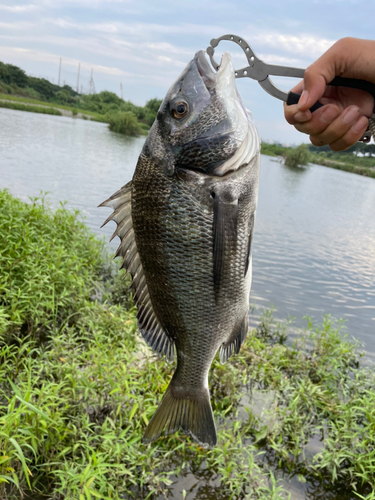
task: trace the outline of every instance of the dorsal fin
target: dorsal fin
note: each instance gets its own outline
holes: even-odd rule
[[[121,242],[115,254],[115,257],[121,256],[123,260],[120,268],[125,268],[132,278],[131,285],[133,292],[134,300],[137,306],[137,318],[140,331],[147,344],[159,355],[165,354],[167,361],[173,360],[175,351],[174,348],[174,342],[162,327],[153,308],[147,285],[146,279],[136,244],[132,222],[131,206],[132,188],[131,181],[98,206],[112,207],[114,211],[107,219],[102,226],[102,227],[111,220],[116,221],[117,227],[111,238],[111,240],[116,236],[120,237]]]

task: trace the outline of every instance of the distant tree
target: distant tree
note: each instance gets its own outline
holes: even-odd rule
[[[18,67],[11,64],[5,64],[8,75],[8,81],[5,82],[10,84],[14,83],[19,87],[23,88],[27,86],[28,84],[28,77],[25,72],[25,71]]]
[[[103,91],[95,95],[104,103],[109,104],[117,104],[119,107],[122,101],[121,98],[116,95],[115,93],[107,91]]]
[[[29,86],[34,89],[41,94],[42,97],[46,100],[50,100],[54,95],[54,87],[56,87],[47,80],[42,78],[29,77]]]
[[[156,115],[159,109],[162,102],[162,100],[160,99],[154,98],[146,102],[145,107],[146,108],[151,112],[152,112]]]
[[[0,62],[0,80],[8,84],[10,83],[9,78],[9,72],[7,68],[7,65],[2,62]]]
[[[66,84],[61,88],[65,91],[68,92],[70,96],[76,96],[79,94],[74,90],[73,89],[73,88]],[[58,90],[57,88],[56,90]]]
[[[68,103],[70,98],[70,94],[69,91],[63,88],[61,88],[63,89],[54,94],[53,99],[53,101],[58,103],[61,104],[66,104]]]

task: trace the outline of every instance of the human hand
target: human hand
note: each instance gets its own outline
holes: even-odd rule
[[[329,145],[331,149],[337,151],[344,150],[357,142],[366,130],[368,122],[374,111],[374,98],[367,92],[350,88],[326,86],[336,76],[366,80],[375,84],[375,41],[350,38],[343,38],[337,42],[315,62],[306,69],[303,81],[291,90],[297,93],[302,94],[298,104],[289,106],[284,105],[285,119],[299,131],[310,135],[310,140],[315,146]],[[319,100],[324,106],[312,113],[308,110]]]

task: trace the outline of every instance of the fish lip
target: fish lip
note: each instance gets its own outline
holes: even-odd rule
[[[208,91],[216,86],[221,74],[224,73],[225,69],[231,62],[231,58],[229,52],[225,52],[222,57],[220,63],[217,73],[212,69],[211,65],[207,59],[205,50],[199,50],[195,55],[194,61],[197,67],[199,73]]]
[[[194,60],[198,71],[208,91],[212,89],[216,86],[217,80],[217,75],[212,69],[206,57],[206,50],[199,50],[195,55]]]

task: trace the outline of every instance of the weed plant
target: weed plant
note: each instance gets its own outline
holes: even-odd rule
[[[322,327],[314,330],[311,324],[297,342],[287,343],[284,329],[274,324],[268,312],[257,330],[250,333],[239,355],[224,365],[215,360],[210,376],[213,407],[218,427],[218,446],[211,450],[204,449],[178,433],[148,445],[141,442],[143,432],[169,382],[174,368],[152,354],[139,338],[134,311],[123,276],[115,278],[102,244],[88,230],[77,213],[61,207],[53,212],[43,197],[26,204],[14,198],[6,191],[0,191],[0,408],[0,498],[15,499],[25,494],[38,493],[53,500],[144,499],[168,498],[172,481],[183,473],[204,474],[206,479],[221,479],[216,495],[217,500],[239,499],[278,500],[289,498],[277,478],[282,474],[298,475],[302,481],[319,480],[330,488],[340,485],[369,500],[374,498],[375,434],[374,375],[369,369],[360,368],[355,346],[341,337],[339,330],[327,319]],[[272,395],[272,402],[259,414],[251,399],[255,392]],[[322,439],[319,453],[310,453],[308,444],[314,439]],[[193,498],[207,498],[203,491]],[[188,491],[183,497],[192,498]]]

